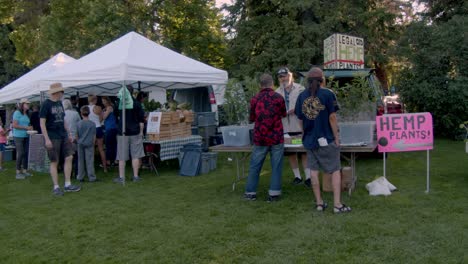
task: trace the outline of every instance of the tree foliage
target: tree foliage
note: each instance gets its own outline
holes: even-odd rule
[[[13,19],[13,31],[10,36],[16,47],[16,57],[28,66],[32,66],[44,61],[53,55],[61,51],[78,58],[106,44],[130,31],[135,31],[166,46],[184,54],[218,67],[223,67],[225,47],[218,10],[214,6],[214,0],[180,1],[158,0],[153,1],[141,0],[126,1],[118,0],[77,0],[73,1],[53,0],[47,0],[31,1],[23,0],[15,2],[15,6],[7,10],[14,10]]]
[[[344,33],[365,38],[365,52],[366,65],[377,69],[377,73],[385,78],[385,68],[389,61],[388,59],[403,29],[397,22],[409,5],[403,1],[375,0],[343,0],[321,1],[317,0],[299,1],[264,0],[260,1],[238,0],[231,6],[225,9],[230,12],[225,23],[228,28],[228,33],[234,36],[229,45],[232,57],[237,60],[229,67],[235,77],[252,76],[257,72],[273,71],[280,66],[287,65],[293,69],[308,69],[312,65],[323,65],[323,39],[334,33]]]
[[[466,34],[468,27],[468,15],[458,15],[463,12],[451,9],[452,16],[447,18],[447,15],[441,16],[439,11],[433,11],[429,10],[428,14],[433,14],[437,17],[427,17],[432,21],[438,22],[430,24],[427,19],[413,23],[408,29],[401,43],[401,55],[407,58],[410,63],[408,67],[404,68],[399,79],[399,86],[404,100],[409,110],[417,112],[431,112],[434,118],[434,127],[437,134],[447,136],[456,137],[459,132],[458,125],[464,121],[468,120],[468,75],[468,41]],[[466,9],[467,3],[461,7]],[[443,21],[438,19],[444,17]]]

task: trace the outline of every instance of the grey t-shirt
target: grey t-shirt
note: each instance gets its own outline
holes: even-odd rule
[[[82,146],[89,147],[94,145],[94,139],[96,135],[96,128],[95,123],[89,120],[82,120],[78,122],[77,129],[77,133],[78,139],[77,143]]]

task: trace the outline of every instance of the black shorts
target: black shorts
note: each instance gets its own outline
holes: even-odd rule
[[[102,139],[104,136],[104,132],[102,127],[97,127],[96,130],[96,138],[98,139]]]
[[[48,156],[50,161],[53,162],[58,162],[61,156],[65,158],[71,156],[73,156],[74,152],[74,150],[72,144],[67,138],[63,139],[51,139],[52,145],[52,149],[47,149]]]

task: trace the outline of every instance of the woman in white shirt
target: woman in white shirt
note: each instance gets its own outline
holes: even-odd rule
[[[100,106],[96,105],[97,101],[97,96],[90,94],[88,97],[88,105],[90,109],[89,120],[95,123],[96,127],[96,142],[100,156],[101,160],[101,163],[105,172],[107,173],[107,168],[106,157],[104,149],[104,132],[101,123],[103,119],[102,114],[102,109]]]

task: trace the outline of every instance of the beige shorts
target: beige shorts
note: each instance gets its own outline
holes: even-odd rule
[[[143,139],[141,135],[136,135],[132,136],[117,136],[117,155],[116,159],[118,160],[127,161],[131,156],[131,159],[137,159],[141,158],[145,156],[143,145]]]

